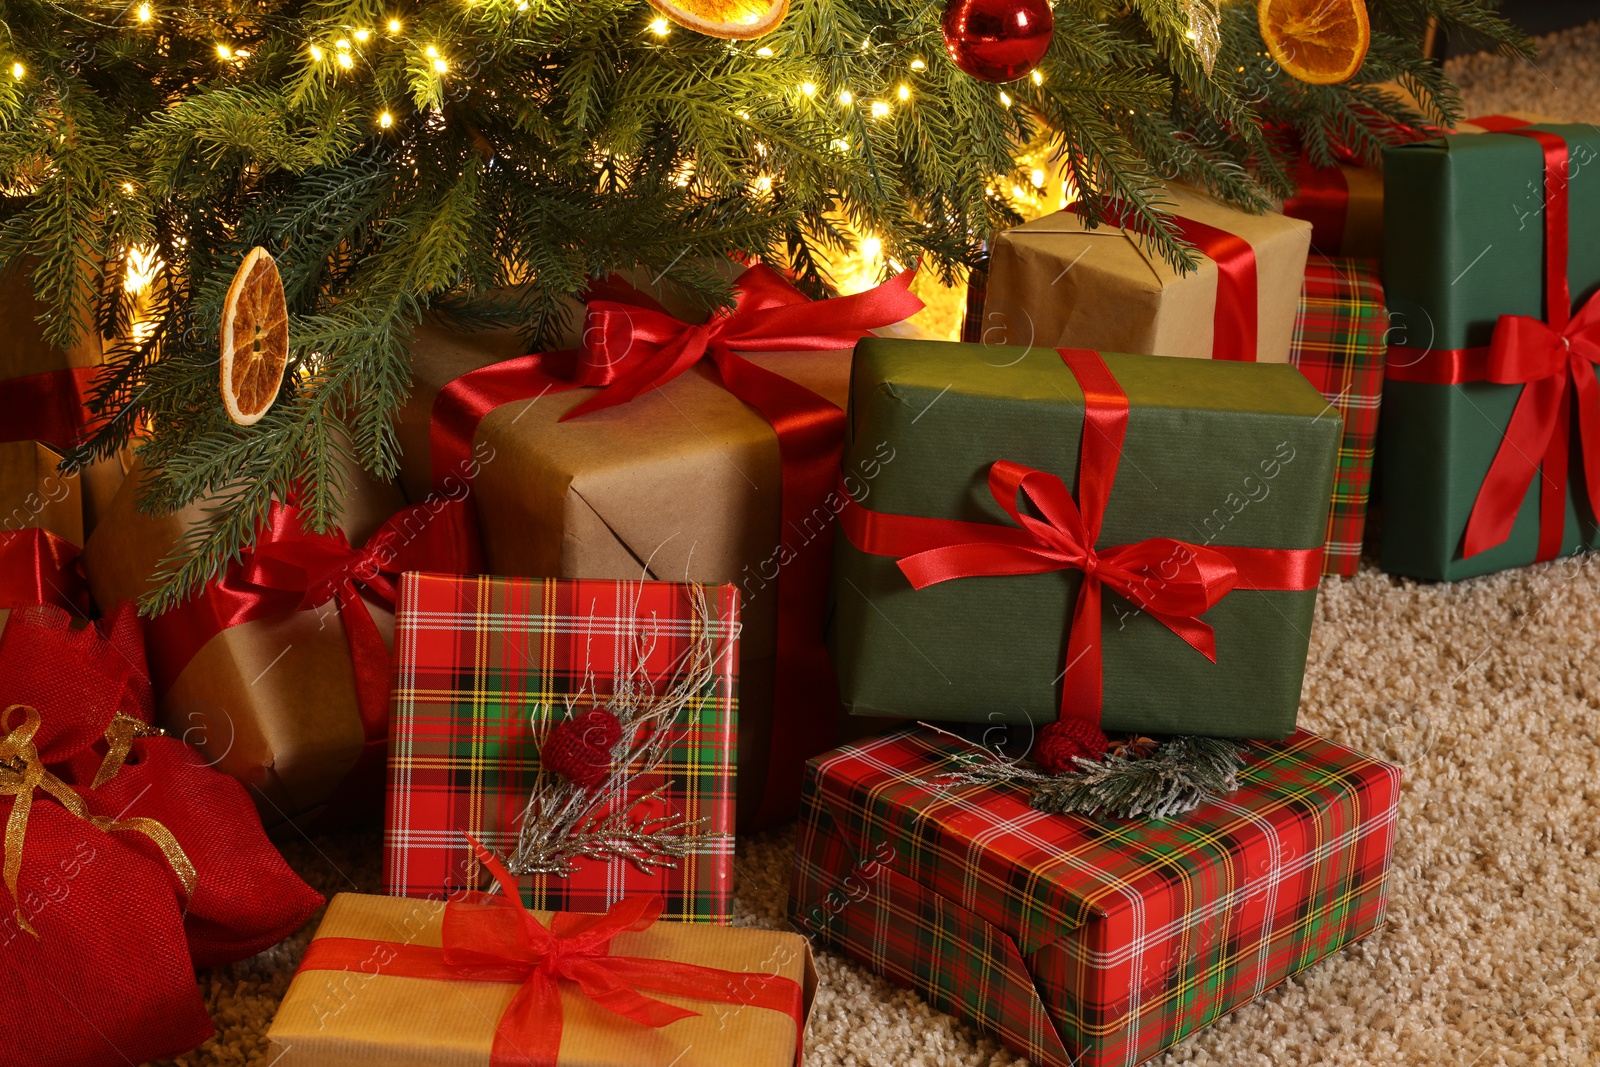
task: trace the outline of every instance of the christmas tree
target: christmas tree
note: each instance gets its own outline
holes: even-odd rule
[[[91,328],[115,340],[93,404],[98,424],[72,463],[110,454],[136,433],[150,478],[143,505],[165,511],[211,496],[214,517],[172,558],[160,604],[196,587],[248,544],[273,500],[297,499],[317,529],[337,522],[341,452],[383,478],[396,472],[393,417],[408,388],[407,337],[426,315],[466,326],[517,325],[535,347],[559,335],[590,278],[640,268],[714,306],[730,296],[717,259],[759,257],[787,271],[814,296],[829,291],[828,258],[864,236],[880,243],[886,267],[916,263],[954,283],[990,234],[1018,218],[1008,199],[1022,146],[1044,145],[1093,218],[1135,217],[1174,264],[1196,262],[1162,214],[1161,183],[1180,179],[1254,210],[1291,191],[1295,153],[1327,165],[1338,152],[1371,161],[1408,126],[1456,119],[1459,104],[1421,44],[1428,21],[1515,51],[1529,46],[1481,0],[1307,0],[1291,5],[1179,0],[957,0],[953,19],[922,0],[796,0],[788,10],[744,0],[717,23],[639,0],[321,0],[317,2],[8,0],[0,11],[0,271],[27,270],[58,345]],[[247,251],[267,248],[281,269],[291,338],[287,375],[271,409],[250,426],[232,419],[218,391],[218,338],[231,281]],[[1295,77],[1298,56],[1263,33],[1264,10],[1297,7],[1300,30],[1355,10],[1371,40],[1354,76],[1331,85]],[[1028,31],[999,61],[961,38],[962,20],[975,9]]]

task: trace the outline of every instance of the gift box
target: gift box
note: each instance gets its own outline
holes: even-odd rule
[[[1319,255],[1375,259],[1381,256],[1383,245],[1383,177],[1380,169],[1343,162],[1329,167],[1316,167],[1303,158],[1295,173],[1296,194],[1284,200],[1281,210],[1284,215],[1312,224],[1311,247]]]
[[[441,902],[350,894],[335,897],[268,1032],[277,1063],[285,1067],[329,1067],[357,1062],[409,1067],[481,1067],[512,1062],[551,1067],[795,1067],[816,982],[806,941],[794,933],[652,921],[660,901],[636,897],[603,916],[517,911],[515,887],[506,894]]]
[[[790,900],[791,922],[820,946],[835,948],[1045,1067],[1108,1067],[1142,1062],[1373,930],[1383,922],[1401,771],[1304,731],[1283,742],[1250,742],[1235,794],[1158,823],[1034,811],[1024,788],[1009,784],[953,785],[947,779],[966,743],[919,727],[829,753],[809,766]]]
[[[1344,429],[1335,476],[1325,552],[1324,574],[1350,577],[1359,569],[1373,470],[1389,321],[1378,263],[1369,260],[1328,258],[1313,254],[1308,261],[1291,360],[1341,417]]]
[[[1600,283],[1600,246],[1584,237],[1600,224],[1600,170],[1590,165],[1600,149],[1600,134],[1587,125],[1543,124],[1496,132],[1447,137],[1386,152],[1387,185],[1385,275],[1392,325],[1383,401],[1379,474],[1384,503],[1381,566],[1392,573],[1428,579],[1461,579],[1597,547],[1594,501],[1600,500],[1600,397],[1594,370],[1600,355],[1600,328],[1591,297]]]
[[[277,943],[306,921],[323,900],[290,871],[268,842],[245,791],[177,739],[155,735],[138,618],[126,609],[84,629],[72,629],[66,612],[48,606],[14,611],[0,636],[0,763],[0,818],[7,824],[0,962],[10,1012],[7,1045],[10,1061],[50,1067],[110,1067],[186,1052],[213,1033],[193,968],[234,963]]]
[[[740,652],[741,704],[737,799],[740,825],[756,825],[794,816],[804,758],[836,744],[835,687],[822,645],[834,483],[842,438],[851,344],[867,330],[897,322],[923,306],[909,291],[909,274],[867,293],[813,304],[767,268],[753,268],[740,276],[738,306],[698,326],[669,314],[650,295],[614,286],[593,293],[579,351],[527,355],[511,334],[455,334],[423,328],[412,347],[414,389],[399,422],[404,484],[412,500],[429,491],[455,493],[470,483],[490,572],[502,575],[733,583],[739,586],[745,626]]]
[[[152,665],[161,726],[199,748],[217,766],[246,785],[269,825],[312,822],[326,814],[341,820],[377,819],[381,810],[386,750],[395,586],[401,570],[415,568],[476,569],[476,547],[469,514],[458,501],[433,500],[405,509],[397,488],[353,470],[346,472],[342,528],[322,535],[308,532],[294,506],[276,505],[251,550],[198,593],[149,622]],[[169,515],[143,515],[135,504],[144,473],[138,469],[123,485],[85,549],[84,560],[95,599],[103,606],[140,598],[155,586],[163,561],[207,515],[205,499]]]
[[[528,906],[545,910],[598,912],[629,896],[659,895],[671,920],[727,922],[731,913],[738,594],[735,588],[652,582],[532,580],[409,574],[401,579],[385,843],[385,886],[394,895],[441,898],[487,884],[466,834],[506,859]],[[586,740],[589,758],[573,763],[573,740]]]
[[[1161,257],[1138,227],[1089,226],[1074,209],[1059,211],[997,235],[990,257],[983,320],[984,339],[994,344],[1085,347],[1108,351],[1280,363],[1288,359],[1299,289],[1312,229],[1306,222],[1276,214],[1248,215],[1197,192],[1173,186],[1165,191],[1177,227],[1201,254],[1197,271],[1183,275]]]
[[[836,555],[832,643],[845,703],[855,711],[939,720],[1049,722],[1061,715],[1100,720],[1108,730],[1280,738],[1294,731],[1341,425],[1322,397],[1291,366],[870,339],[857,348],[845,469],[871,469],[874,476],[846,482]]]

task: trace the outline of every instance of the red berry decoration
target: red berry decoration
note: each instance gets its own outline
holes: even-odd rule
[[[604,709],[594,709],[562,722],[553,729],[540,754],[543,767],[566,778],[581,788],[592,788],[605,780],[612,763],[612,750],[622,737],[622,726],[614,714]]]
[[[991,83],[1008,82],[1026,76],[1040,63],[1049,48],[1053,34],[1053,13],[1049,0],[948,0],[942,19],[942,32],[947,52],[957,67],[974,78]]]
[[[1074,772],[1080,769],[1073,761],[1075,757],[1094,760],[1103,757],[1109,746],[1108,738],[1099,727],[1083,719],[1066,718],[1048,724],[1039,731],[1033,752],[1033,759],[1046,773],[1057,774]]]

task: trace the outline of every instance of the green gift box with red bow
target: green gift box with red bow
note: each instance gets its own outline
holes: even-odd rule
[[[1339,416],[1292,366],[867,338],[856,347],[845,462],[852,473],[873,457],[875,476],[845,478],[836,552],[832,647],[845,702],[853,712],[950,721],[1007,722],[1085,719],[1112,730],[1265,738],[1287,737],[1295,727],[1341,430]]]
[[[1500,125],[1496,130],[1391,149],[1385,155],[1386,201],[1385,279],[1392,320],[1380,432],[1379,474],[1383,511],[1381,563],[1386,571],[1421,578],[1460,579],[1600,547],[1594,504],[1600,497],[1600,306],[1592,300],[1600,284],[1600,243],[1592,238],[1600,221],[1600,132],[1585,124]]]

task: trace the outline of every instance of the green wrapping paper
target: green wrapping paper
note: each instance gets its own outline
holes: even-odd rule
[[[1292,366],[1107,354],[1104,361],[1130,400],[1129,425],[1098,544],[1099,549],[1164,536],[1200,545],[1319,550],[1323,543],[1341,425],[1339,417]],[[1075,492],[1085,400],[1057,351],[868,338],[858,344],[852,382],[844,487],[858,504],[873,512],[1013,525],[989,493],[988,471],[1001,458],[1058,476]],[[853,713],[898,715],[944,721],[1048,722],[1058,718],[1069,623],[1082,578],[1078,571],[956,579],[915,591],[892,558],[859,552],[842,532],[836,540],[833,651],[845,703]],[[1108,589],[1102,607],[1104,724],[1107,729],[1267,738],[1288,737],[1295,725],[1315,597],[1315,588],[1296,592],[1235,589],[1200,618],[1216,631],[1216,664]]]
[[[1462,540],[1472,509],[1524,386],[1477,382],[1455,385],[1393,380],[1396,366],[1418,358],[1416,352],[1487,346],[1500,315],[1544,316],[1545,251],[1543,157],[1539,143],[1515,134],[1479,133],[1389,149],[1385,154],[1385,282],[1391,313],[1391,344],[1411,351],[1392,351],[1382,404],[1378,469],[1383,505],[1381,566],[1392,573],[1428,579],[1461,579],[1534,562],[1539,538],[1539,490],[1531,489],[1523,500],[1508,541],[1470,558],[1462,558]],[[1557,133],[1569,143],[1569,280],[1575,309],[1600,287],[1600,132],[1588,125],[1544,124],[1533,128]],[[1563,555],[1600,547],[1590,503],[1582,500],[1583,460],[1574,447],[1567,491]]]

